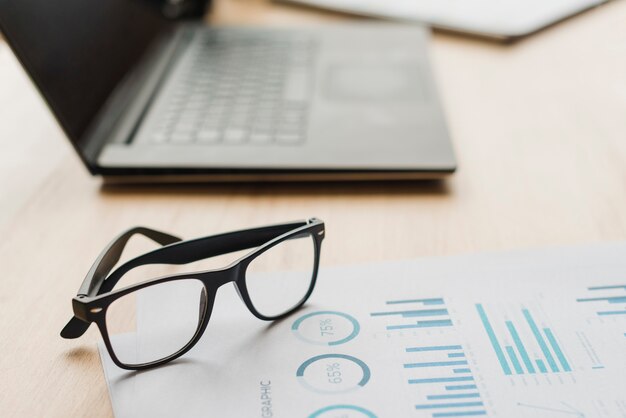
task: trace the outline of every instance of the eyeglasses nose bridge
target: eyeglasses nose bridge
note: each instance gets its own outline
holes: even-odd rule
[[[197,328],[196,333],[190,342],[193,346],[202,336],[207,327],[209,321],[211,316],[216,294],[217,289],[207,289],[206,284],[202,288],[200,295],[198,315],[198,324]]]
[[[201,291],[199,307],[199,317],[198,322],[200,328],[206,314],[207,300],[208,297],[207,294],[206,288],[207,287],[203,286]]]

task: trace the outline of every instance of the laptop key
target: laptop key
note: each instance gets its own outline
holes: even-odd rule
[[[158,131],[154,133],[153,133],[151,138],[153,143],[163,143],[167,142],[169,138],[167,134],[164,132]]]
[[[230,144],[237,144],[242,143],[246,140],[247,134],[246,130],[239,129],[235,129],[229,128],[224,132],[224,136],[223,138],[225,143]]]
[[[302,139],[301,135],[295,134],[280,133],[276,135],[276,142],[280,144],[289,145],[293,145],[298,144],[301,140]]]
[[[203,130],[198,133],[197,138],[198,142],[205,143],[214,143],[219,141],[221,134],[220,136],[220,131],[216,130]]]
[[[273,140],[272,134],[266,133],[254,132],[256,133],[251,133],[249,137],[249,142],[252,144],[259,145],[263,145],[271,143]]]
[[[309,95],[308,93],[309,85],[309,75],[307,71],[302,70],[298,71],[291,71],[288,78],[284,95],[284,98],[289,101],[305,101]]]
[[[193,141],[193,136],[191,131],[187,132],[174,132],[171,136],[170,138],[172,143],[178,143],[180,144],[185,143],[189,143]]]

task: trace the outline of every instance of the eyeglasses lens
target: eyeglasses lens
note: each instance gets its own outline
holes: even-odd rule
[[[299,304],[308,293],[313,277],[315,261],[315,250],[313,237],[308,233],[302,233],[281,242],[255,258],[248,266],[246,272],[246,286],[253,306],[260,314],[271,318],[282,314],[292,309]]]
[[[193,338],[201,323],[206,304],[206,292],[201,281],[193,279],[182,279],[148,286],[119,298],[109,305],[106,314],[106,325],[113,351],[120,362],[132,366],[153,362],[167,358],[184,348]]]

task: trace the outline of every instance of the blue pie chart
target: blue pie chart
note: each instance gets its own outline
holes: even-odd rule
[[[296,371],[296,375],[301,384],[309,390],[319,393],[343,393],[357,390],[365,385],[369,382],[371,375],[370,370],[366,363],[355,357],[344,354],[323,354],[311,358],[302,363]]]

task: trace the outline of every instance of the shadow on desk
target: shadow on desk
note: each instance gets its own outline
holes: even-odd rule
[[[309,182],[251,183],[182,184],[126,185],[102,184],[100,191],[106,195],[142,194],[151,195],[227,195],[288,196],[350,196],[373,195],[450,195],[450,186],[446,180],[424,180],[422,181],[369,182],[335,182],[313,183]]]

